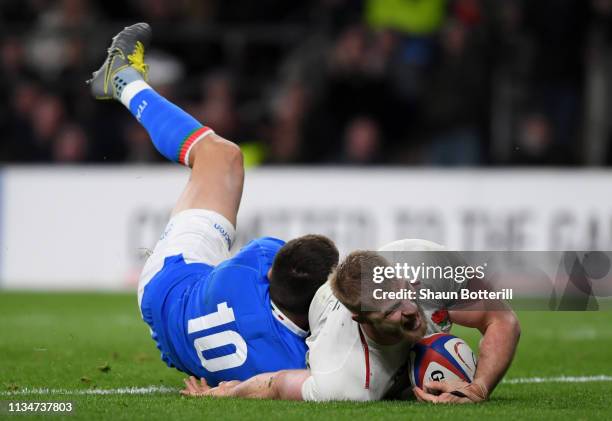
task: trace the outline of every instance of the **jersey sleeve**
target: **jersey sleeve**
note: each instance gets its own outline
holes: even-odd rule
[[[351,314],[338,301],[333,294],[327,282],[316,293],[309,310],[309,319],[311,330],[311,335],[306,341],[309,347],[308,362],[311,375],[302,385],[302,398],[306,401],[317,401],[348,400],[359,401],[376,400],[372,395],[373,390],[365,387],[366,369],[363,349],[359,337],[358,325],[351,319]]]
[[[343,375],[342,371],[334,371],[325,373],[314,373],[302,384],[302,400],[319,402],[324,401],[346,400],[355,401],[366,401],[375,400],[375,397],[371,396],[370,390],[364,388],[360,381],[356,379],[350,379]]]

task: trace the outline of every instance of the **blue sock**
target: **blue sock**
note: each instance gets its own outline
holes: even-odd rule
[[[135,81],[126,86],[121,93],[121,102],[128,107],[137,120],[145,127],[158,151],[169,160],[189,166],[189,154],[193,146],[204,137],[213,131],[209,128],[204,126],[187,113],[161,96],[143,81]]]

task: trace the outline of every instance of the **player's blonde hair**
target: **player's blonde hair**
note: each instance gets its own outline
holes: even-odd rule
[[[375,286],[371,281],[374,270],[374,267],[383,267],[389,265],[388,261],[375,251],[359,250],[351,252],[337,267],[330,277],[330,285],[334,295],[347,309],[356,314],[361,313],[363,308],[362,297],[371,297],[371,290]]]

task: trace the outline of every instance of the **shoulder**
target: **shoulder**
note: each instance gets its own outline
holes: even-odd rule
[[[453,324],[448,310],[443,306],[429,306],[423,308],[423,312],[427,323],[427,335],[442,332],[449,333],[451,329]]]
[[[271,237],[262,237],[251,241],[241,248],[236,255],[229,260],[234,260],[242,258],[261,259],[273,260],[274,257],[285,243],[283,240]]]
[[[311,304],[309,312],[309,319],[311,334],[307,340],[310,351],[311,367],[315,370],[329,371],[340,365],[360,342],[359,337],[359,325],[352,319],[352,315],[328,290],[327,284],[324,284],[315,295]]]
[[[337,306],[341,305],[335,297],[332,292],[328,282],[327,282],[318,289],[313,298],[309,307],[308,317],[310,329],[313,335],[316,335],[317,333],[325,323],[328,315]]]
[[[285,241],[277,238],[271,237],[261,237],[251,241],[244,246],[241,250],[241,252],[247,250],[268,250],[276,252],[284,245],[285,245]]]
[[[251,268],[259,272],[264,277],[267,271],[272,264],[275,256],[280,248],[285,244],[282,240],[270,237],[264,237],[253,240],[244,246],[233,256],[216,267],[220,268],[237,267]]]

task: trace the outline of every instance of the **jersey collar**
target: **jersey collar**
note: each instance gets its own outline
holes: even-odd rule
[[[275,305],[273,301],[269,301],[271,302],[271,309],[272,313],[276,319],[288,329],[299,337],[303,338],[307,337],[309,332],[304,330],[299,327],[293,322]]]

